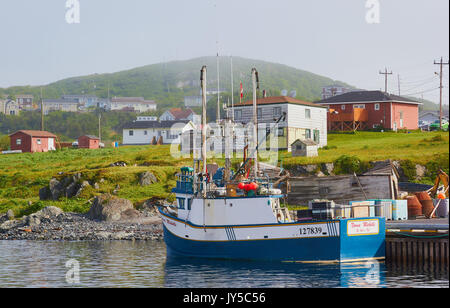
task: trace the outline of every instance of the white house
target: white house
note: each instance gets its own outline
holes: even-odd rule
[[[266,132],[261,132],[261,126],[265,124],[267,129],[281,117],[286,112],[285,121],[281,121],[277,130],[278,142],[278,148],[291,151],[291,145],[298,139],[303,140],[310,139],[314,141],[321,147],[327,146],[327,107],[285,96],[273,97],[261,98],[257,100],[257,112],[259,129],[258,135],[260,136]],[[234,105],[234,118],[235,122],[246,124],[253,121],[253,100]]]
[[[191,121],[195,123],[200,123],[199,116],[198,116],[189,108],[185,109],[179,108],[173,108],[163,113],[160,117],[160,121]]]
[[[18,102],[14,100],[8,99],[4,100],[0,100],[0,113],[2,113],[6,115],[19,115],[20,111],[20,106]]]
[[[157,104],[152,100],[146,100],[142,97],[115,97],[111,99],[110,104],[108,109],[112,111],[132,111],[140,113],[149,111],[153,111],[157,110]]]
[[[163,144],[180,144],[181,140],[181,134],[195,129],[195,125],[190,121],[157,121],[155,118],[149,119],[145,117],[138,117],[135,121],[126,124],[123,129],[123,145],[148,145],[161,139]]]

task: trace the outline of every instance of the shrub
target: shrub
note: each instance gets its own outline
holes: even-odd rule
[[[335,165],[335,169],[334,170],[335,174],[347,174],[358,173],[362,171],[361,168],[361,161],[358,157],[354,156],[343,155],[336,160],[334,164]]]

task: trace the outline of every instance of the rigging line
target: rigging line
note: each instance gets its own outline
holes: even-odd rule
[[[422,82],[426,82],[432,80],[434,80],[439,77],[435,75],[434,76],[426,78],[427,79],[416,80],[418,81],[402,81],[403,84],[410,84],[412,85],[417,84]]]
[[[411,87],[403,91],[408,92],[410,92],[412,90],[416,90],[414,89],[420,88],[420,87],[425,85],[436,81],[437,80],[430,80],[430,81],[423,83],[422,84]]]
[[[404,96],[408,96],[420,94],[426,93],[437,90],[440,88],[438,87],[436,88],[434,88],[430,89],[415,93],[411,93],[403,94]]]

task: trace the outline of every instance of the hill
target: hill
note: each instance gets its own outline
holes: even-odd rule
[[[97,74],[66,79],[43,86],[44,98],[55,98],[65,94],[78,94],[82,93],[93,94],[104,98],[108,97],[108,87],[110,96],[140,96],[158,101],[159,109],[165,109],[169,107],[178,107],[182,105],[184,96],[199,95],[200,85],[200,70],[203,65],[208,65],[208,88],[217,89],[217,57],[203,57],[184,61],[175,61],[149,65],[115,73],[107,74]],[[322,87],[334,84],[352,87],[342,82],[284,65],[257,60],[233,57],[234,87],[234,93],[237,100],[239,96],[239,83],[243,82],[246,99],[251,97],[251,68],[256,67],[259,73],[261,88],[266,90],[269,95],[279,95],[281,90],[285,89],[289,91],[296,90],[298,99],[314,100],[321,97]],[[220,57],[220,88],[231,94],[231,66],[229,57]],[[0,95],[33,94],[36,98],[40,97],[40,87],[23,86],[0,89]]]

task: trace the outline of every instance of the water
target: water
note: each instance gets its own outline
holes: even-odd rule
[[[243,262],[218,260],[166,259],[166,250],[163,242],[49,242],[19,241],[0,241],[0,287],[118,287],[185,288],[189,287],[208,288],[300,288],[381,287],[449,287],[448,269],[436,268],[432,269],[414,268],[388,267],[382,263],[363,263],[348,265],[327,265],[297,264],[266,262]],[[75,275],[77,264],[79,268],[79,276]]]

